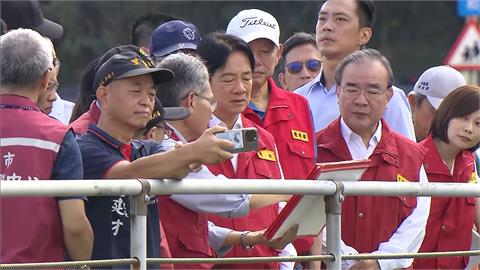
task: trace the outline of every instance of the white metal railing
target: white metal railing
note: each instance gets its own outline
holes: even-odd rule
[[[325,196],[326,202],[327,226],[327,252],[329,259],[325,261],[329,269],[341,269],[341,259],[353,259],[340,255],[340,226],[341,204],[344,196],[358,195],[389,196],[419,196],[480,197],[480,185],[449,183],[409,183],[369,181],[356,182],[296,180],[285,180],[279,185],[278,181],[265,180],[247,181],[240,179],[219,180],[213,179],[206,181],[202,179],[188,179],[180,181],[164,180],[156,180],[126,179],[124,180],[91,180],[17,181],[0,181],[0,197],[25,196],[70,196],[74,195],[95,196],[130,195],[131,249],[131,257],[139,261],[131,269],[146,269],[147,262],[146,253],[146,209],[145,198],[147,194],[156,195],[179,194],[230,194],[239,193],[262,194],[296,194],[319,195]]]

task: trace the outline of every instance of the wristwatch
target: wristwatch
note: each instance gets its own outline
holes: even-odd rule
[[[251,232],[250,231],[246,231],[242,233],[241,232],[240,239],[240,244],[243,249],[248,250],[254,248],[254,245],[248,245],[246,239],[247,234]]]

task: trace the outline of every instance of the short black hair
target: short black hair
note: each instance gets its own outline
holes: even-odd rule
[[[280,69],[283,70],[285,66],[286,57],[289,52],[293,49],[300,46],[307,45],[311,45],[315,48],[317,48],[315,37],[314,35],[308,33],[302,32],[298,32],[296,33],[295,33],[287,39],[283,45],[283,48],[282,57],[279,64],[280,64]]]
[[[359,18],[359,26],[362,27],[368,27],[372,29],[373,30],[376,19],[376,12],[374,4],[372,0],[356,0],[357,6],[356,11]],[[320,6],[320,8],[325,4],[328,0],[325,0]]]
[[[159,13],[154,13],[152,14],[147,14],[140,17],[136,20],[131,29],[129,39],[130,37],[130,44],[135,45],[141,47],[149,47],[151,36],[155,28],[164,23],[170,21],[178,19],[170,15]]]
[[[239,37],[223,33],[216,32],[206,35],[197,48],[197,53],[204,61],[210,75],[211,76],[220,68],[224,67],[231,53],[237,51],[241,52],[245,54],[249,60],[252,71],[255,67],[255,60],[254,55],[251,49],[247,43],[241,39]]]
[[[286,56],[293,48],[307,44],[314,45],[312,46],[316,47],[316,43],[315,36],[311,34],[303,32],[299,32],[295,33],[286,40],[283,47],[282,57],[286,57]]]
[[[359,18],[359,23],[360,27],[368,27],[372,29],[373,31],[376,18],[376,13],[374,4],[372,0],[357,0],[357,14]]]

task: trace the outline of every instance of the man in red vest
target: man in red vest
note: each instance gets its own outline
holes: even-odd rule
[[[248,43],[253,52],[255,59],[255,66],[253,72],[252,89],[249,103],[243,114],[246,118],[269,132],[274,138],[278,153],[278,159],[285,179],[306,179],[315,162],[315,156],[314,127],[309,105],[307,100],[303,97],[284,90],[277,86],[272,78],[275,67],[279,62],[282,51],[279,40],[280,28],[276,19],[271,14],[257,9],[241,10],[229,23],[225,33],[237,36]],[[303,238],[294,243],[299,255],[310,255],[313,238]]]
[[[295,235],[296,231],[292,231],[278,241],[267,241],[262,231],[266,227],[254,228],[255,224],[251,224],[249,229],[255,231],[247,232],[231,227],[220,227],[209,221],[207,214],[213,214],[230,219],[248,215],[254,209],[263,208],[268,205],[278,202],[283,196],[236,194],[206,194],[202,195],[180,194],[171,194],[173,195],[160,197],[159,210],[162,221],[168,240],[170,249],[173,257],[219,257],[223,256],[232,249],[258,244],[279,248],[283,248]],[[209,82],[209,75],[206,67],[203,62],[195,57],[181,53],[171,55],[162,60],[158,66],[172,70],[175,74],[175,79],[163,85],[158,94],[162,104],[172,107],[180,106],[189,110],[191,114],[187,119],[176,121],[168,121],[166,136],[178,142],[186,143],[197,140],[206,129],[216,107],[217,102],[212,92]],[[200,179],[207,181],[211,179],[226,179],[224,175],[220,175],[204,165],[199,171],[190,174],[185,178]],[[214,264],[181,264],[182,269],[211,269]],[[173,144],[172,140],[164,140],[164,146]],[[264,173],[267,167],[262,167]]]
[[[0,38],[1,54],[0,111],[0,155],[3,159],[1,164],[0,180],[15,181],[35,181],[53,179],[83,179],[82,163],[79,147],[72,132],[66,126],[42,113],[36,104],[40,95],[46,93],[48,82],[53,68],[53,59],[50,47],[45,39],[33,30],[20,29],[11,31]],[[69,198],[29,197],[0,198],[0,262],[5,263],[25,263],[63,261],[68,257],[74,260],[90,260],[93,242],[93,233],[85,213],[83,200],[79,197]]]
[[[392,130],[382,118],[385,109],[393,94],[392,90],[393,76],[389,61],[376,50],[370,49],[355,52],[348,56],[339,64],[335,75],[336,93],[339,103],[340,116],[317,134],[318,162],[330,162],[347,160],[370,159],[373,165],[364,174],[361,179],[370,181],[427,182],[425,171],[422,164],[425,156],[425,149]],[[418,251],[423,239],[430,206],[430,197],[411,197],[351,196],[346,198],[342,205],[342,239],[347,246],[343,246],[342,253],[414,253]],[[367,260],[355,262],[350,269],[387,269],[408,268],[414,259],[398,259],[396,260]]]

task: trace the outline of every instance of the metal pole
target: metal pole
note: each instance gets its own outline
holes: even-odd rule
[[[149,182],[144,180],[137,180],[141,183],[142,187],[142,192],[138,195],[129,197],[130,203],[130,226],[131,230],[130,235],[130,249],[131,257],[137,258],[140,264],[134,264],[129,267],[133,270],[146,270],[147,264],[146,260],[147,258],[147,205],[145,201],[146,197],[150,190]]]
[[[342,265],[341,256],[340,244],[341,240],[341,203],[343,200],[342,190],[343,192],[343,186],[342,182],[334,182],[337,186],[337,190],[334,195],[325,197],[325,209],[327,217],[326,231],[327,233],[327,254],[334,255],[334,260],[325,262],[328,270],[340,270]]]
[[[140,183],[134,179],[129,180],[125,179],[120,180],[60,180],[20,181],[0,181],[0,197],[11,197],[15,196],[19,197],[24,196],[47,196],[51,197],[58,196],[76,196],[80,195],[87,196],[125,195],[135,195],[140,194],[142,187]]]

